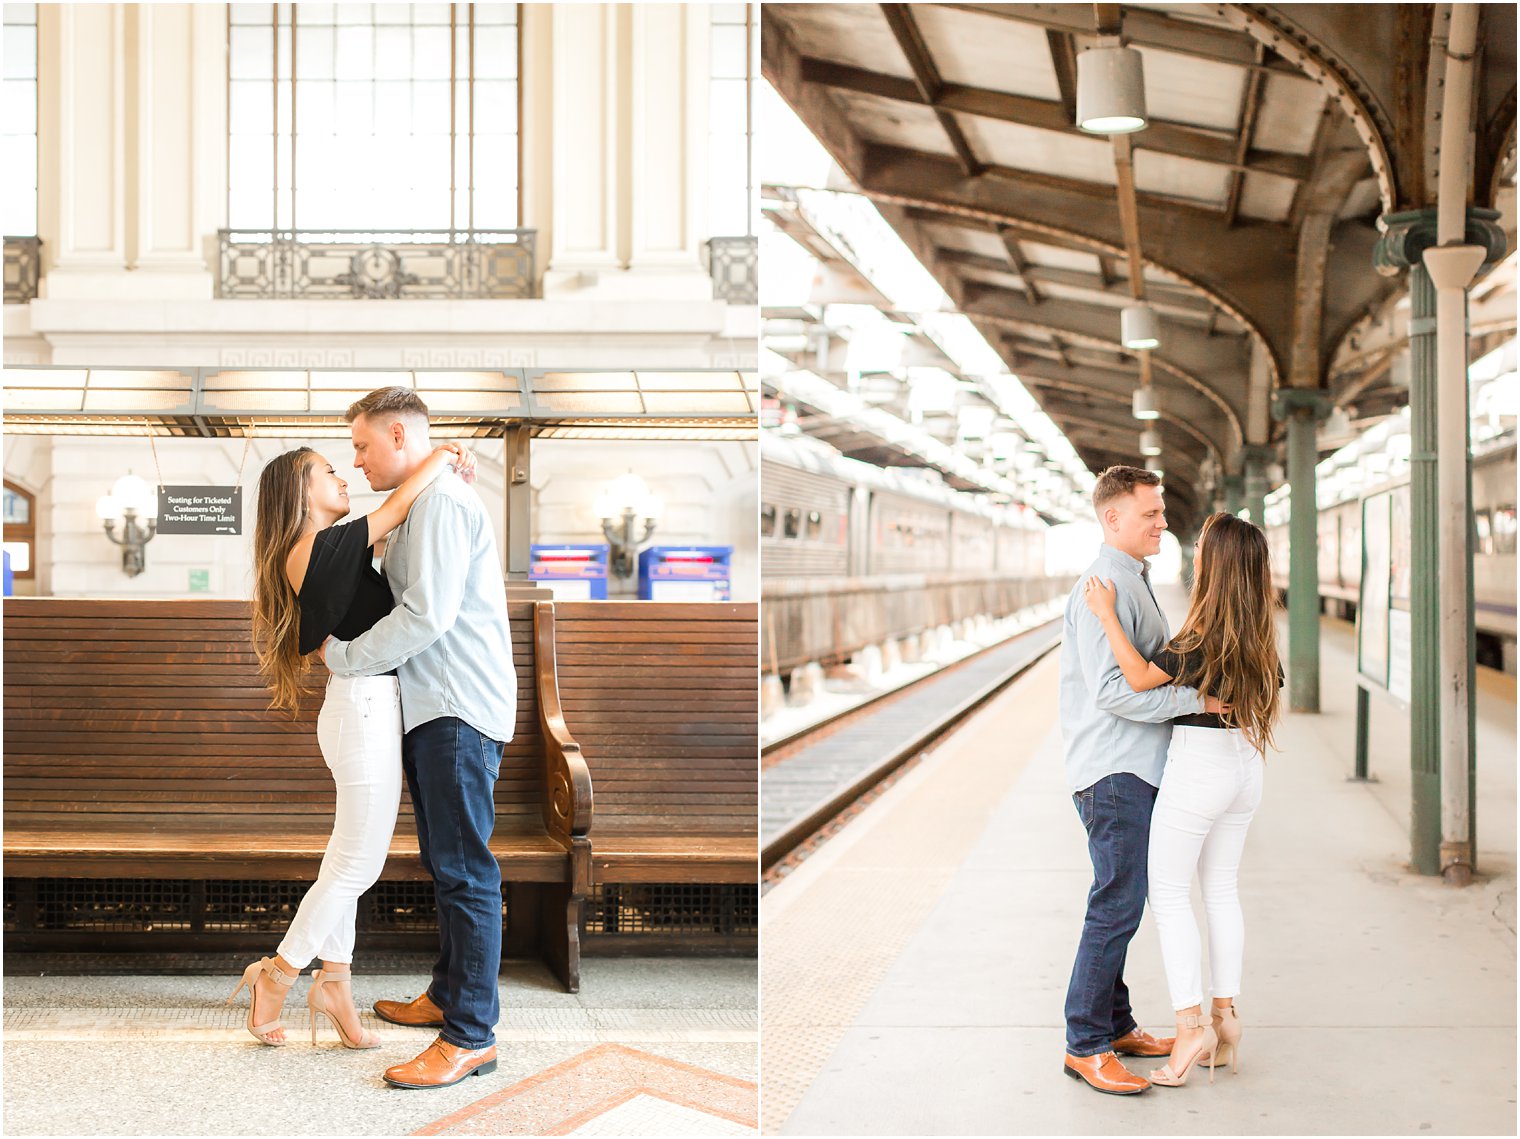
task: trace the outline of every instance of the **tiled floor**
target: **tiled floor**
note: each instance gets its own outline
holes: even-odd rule
[[[512,964],[503,980],[498,1071],[435,1091],[403,1091],[383,1084],[381,1072],[423,1050],[434,1032],[400,1027],[365,1017],[384,1042],[378,1051],[344,1051],[325,1023],[313,1048],[301,981],[282,1017],[291,1043],[281,1050],[260,1046],[242,1029],[245,1006],[224,1007],[234,977],[101,977],[8,976],[5,981],[4,1109],[6,1135],[295,1135],[734,1134],[754,1131],[758,1121],[756,967],[754,959],[587,960],[580,994],[563,994],[539,964]],[[358,977],[356,997],[363,1009],[379,997],[410,997],[427,983],[422,975]]]

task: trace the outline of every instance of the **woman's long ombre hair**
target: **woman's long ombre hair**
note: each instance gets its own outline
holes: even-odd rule
[[[1191,657],[1187,682],[1230,707],[1222,716],[1226,726],[1239,729],[1264,758],[1280,711],[1279,658],[1274,618],[1275,594],[1271,581],[1267,539],[1262,529],[1231,514],[1219,511],[1205,521],[1198,540],[1199,558],[1191,605],[1183,626],[1171,643],[1172,650]]]
[[[254,540],[255,575],[252,614],[252,638],[259,663],[259,674],[272,691],[271,709],[288,711],[294,719],[299,710],[302,683],[310,672],[310,661],[299,652],[299,599],[286,574],[286,561],[303,530],[309,510],[308,479],[318,456],[311,448],[303,447],[279,455],[266,466],[259,481]]]

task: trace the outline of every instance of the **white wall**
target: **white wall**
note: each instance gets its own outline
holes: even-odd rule
[[[38,495],[37,592],[42,595],[153,598],[205,597],[246,598],[252,591],[252,534],[258,479],[265,462],[292,446],[309,445],[328,458],[349,485],[354,513],[366,513],[381,500],[351,466],[352,451],[345,439],[256,439],[246,448],[243,440],[156,439],[157,465],[147,437],[9,436],[4,439],[4,474]],[[600,526],[590,507],[609,481],[629,468],[641,474],[665,500],[666,512],[652,543],[734,545],[733,600],[758,601],[757,445],[749,442],[627,442],[538,440],[531,451],[534,542],[601,542]],[[236,536],[157,535],[146,549],[146,570],[134,579],[121,572],[121,551],[107,539],[93,506],[120,475],[131,472],[152,482],[243,486],[243,534]],[[477,488],[496,529],[498,547],[504,551],[503,443],[498,439],[475,442],[482,463]],[[190,593],[190,571],[208,570],[210,592]],[[636,583],[613,583],[610,594],[632,595]]]

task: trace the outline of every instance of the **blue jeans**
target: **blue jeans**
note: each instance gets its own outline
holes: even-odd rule
[[[1092,1056],[1111,1050],[1112,1041],[1137,1028],[1123,974],[1128,945],[1139,926],[1146,899],[1148,850],[1151,816],[1158,789],[1131,773],[1109,775],[1072,796],[1086,831],[1095,878],[1089,892],[1086,915],[1065,1004],[1068,1054],[1079,1057]]]
[[[499,863],[488,847],[494,826],[494,785],[499,775],[504,745],[486,737],[457,717],[439,717],[404,734],[401,761],[413,802],[422,864],[434,883],[441,946],[427,993],[444,1014],[443,1039],[461,1048],[480,1049],[495,1044],[494,1028],[499,1018],[498,980],[502,934],[502,887]]]

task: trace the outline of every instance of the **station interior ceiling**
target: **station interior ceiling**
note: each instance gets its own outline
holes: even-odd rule
[[[1309,381],[1358,423],[1373,423],[1407,403],[1407,278],[1373,268],[1380,216],[1434,203],[1444,23],[1437,5],[1016,5],[974,4],[793,4],[765,6],[761,17],[764,76],[834,159],[838,185],[866,196],[1064,433],[1090,470],[1136,460],[1140,423],[1132,415],[1133,392],[1149,383],[1158,403],[1169,499],[1183,527],[1207,514],[1223,476],[1237,473],[1247,447],[1280,452],[1285,428],[1271,416],[1273,392]],[[1474,205],[1499,208],[1508,245],[1507,288],[1474,286],[1474,352],[1514,332],[1515,5],[1482,5],[1473,123]],[[1143,56],[1149,126],[1131,135],[1091,135],[1075,126],[1076,55],[1099,42],[1099,20]],[[1143,299],[1161,318],[1161,344],[1148,352],[1121,346],[1120,310]],[[831,253],[795,219],[795,186],[766,185],[769,217],[826,263]]]

